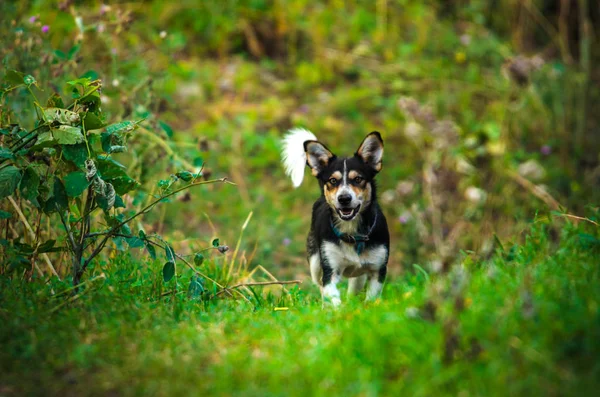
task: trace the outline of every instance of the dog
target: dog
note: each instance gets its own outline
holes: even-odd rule
[[[374,131],[366,136],[352,157],[339,157],[334,154],[309,131],[297,128],[289,130],[283,140],[282,151],[282,161],[287,175],[291,177],[294,187],[300,186],[304,176],[304,167],[308,166],[319,183],[321,194],[313,206],[311,226],[306,245],[309,266],[312,279],[320,288],[323,301],[332,304],[335,308],[341,304],[341,297],[337,285],[343,276],[349,278],[348,295],[354,295],[360,292],[368,281],[366,300],[374,300],[380,296],[387,273],[387,264],[389,256],[389,234],[386,219],[377,202],[375,176],[382,170],[383,141],[379,132]]]

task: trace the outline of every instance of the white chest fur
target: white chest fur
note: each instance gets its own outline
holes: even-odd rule
[[[322,252],[326,257],[329,264],[336,274],[342,274],[347,277],[357,277],[370,272],[376,272],[380,267],[386,263],[387,255],[387,248],[383,245],[366,248],[359,256],[355,250],[354,245],[349,244],[342,242],[339,244],[328,242],[324,242],[322,248]]]

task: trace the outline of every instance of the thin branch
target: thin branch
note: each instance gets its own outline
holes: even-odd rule
[[[124,225],[141,215],[146,213],[153,207],[165,199],[191,187],[201,185],[215,183],[219,182],[232,184],[235,185],[234,183],[227,180],[226,178],[212,180],[192,183],[177,189],[157,199],[149,204],[140,211],[104,232],[89,234],[86,237],[105,235],[105,236],[96,248],[90,255],[83,265],[81,271],[84,271],[95,256],[99,254],[106,243],[111,236]]]
[[[586,221],[591,223],[597,226],[600,226],[600,224],[588,218],[566,213],[563,213],[559,214],[553,214],[557,216],[570,218],[578,220]]]
[[[63,216],[62,212],[59,209],[57,212],[62,223],[67,233],[68,239],[71,246],[72,252],[76,252],[77,245],[76,244],[72,233],[70,228],[67,224]]]
[[[242,287],[257,286],[280,285],[296,284],[300,284],[303,282],[299,280],[292,280],[290,281],[272,281],[258,282],[240,283],[224,289],[218,293],[216,294],[218,295],[227,291]]]
[[[516,172],[514,171],[509,171],[508,175],[520,185],[526,189],[535,196],[546,203],[548,206],[554,210],[560,210],[561,204],[545,190],[536,185]]]

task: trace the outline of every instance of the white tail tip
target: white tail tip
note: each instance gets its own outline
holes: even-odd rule
[[[311,140],[317,140],[316,136],[311,132],[302,128],[295,128],[288,131],[282,142],[282,161],[287,175],[291,177],[293,185],[297,188],[302,183],[307,160],[304,148],[304,142]]]

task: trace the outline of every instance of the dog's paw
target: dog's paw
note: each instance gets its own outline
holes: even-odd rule
[[[329,297],[323,299],[323,308],[330,308],[337,309],[341,306],[342,300],[338,297]]]
[[[341,299],[338,297],[332,297],[330,302],[333,307],[336,308],[340,307],[341,303]]]

